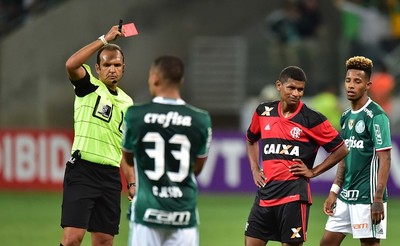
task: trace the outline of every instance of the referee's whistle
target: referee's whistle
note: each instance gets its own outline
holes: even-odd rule
[[[121,19],[119,20],[118,31],[121,32],[122,32],[122,29],[123,19]]]

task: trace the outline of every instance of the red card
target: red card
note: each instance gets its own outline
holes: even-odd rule
[[[138,32],[134,24],[135,23],[127,23],[129,24],[124,24],[123,26],[124,32],[124,36],[127,37],[135,35],[139,34],[138,33]]]

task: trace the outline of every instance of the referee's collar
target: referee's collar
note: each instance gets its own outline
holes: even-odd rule
[[[185,101],[179,98],[179,99],[170,98],[158,97],[154,97],[152,101],[156,103],[165,104],[180,105],[184,105],[185,103]]]

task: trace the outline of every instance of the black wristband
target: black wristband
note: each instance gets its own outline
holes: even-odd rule
[[[130,183],[127,185],[127,189],[129,189],[133,186],[134,188],[136,185],[136,183],[132,182],[134,183]]]

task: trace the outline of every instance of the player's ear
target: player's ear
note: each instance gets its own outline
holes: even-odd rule
[[[275,83],[275,84],[277,91],[280,91],[281,85],[282,87],[282,82],[279,80],[278,79]]]
[[[162,84],[163,78],[163,74],[157,69],[152,70],[154,71],[154,75],[153,73],[154,79],[154,85],[159,86]]]
[[[97,74],[100,74],[100,68],[99,63],[98,65],[96,62],[95,67]]]
[[[366,85],[366,90],[369,90],[371,85],[372,85],[372,81],[369,80]]]
[[[153,82],[153,83],[155,86],[159,86],[161,84],[160,77],[157,75],[155,75]]]

